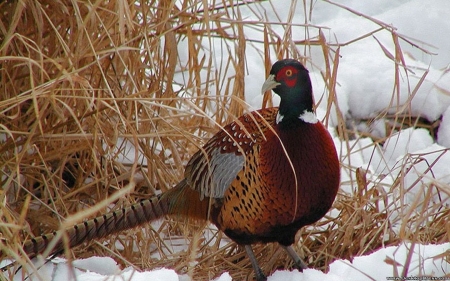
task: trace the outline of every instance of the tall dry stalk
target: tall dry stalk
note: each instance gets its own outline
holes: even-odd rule
[[[276,59],[288,57],[296,58],[321,70],[326,88],[318,103],[327,104],[326,124],[329,115],[338,112],[338,131],[348,154],[357,150],[350,142],[355,132],[347,127],[343,116],[339,114],[339,103],[336,90],[340,46],[329,44],[324,33],[325,27],[310,25],[308,21],[313,5],[305,1],[293,1],[286,19],[282,19],[275,8],[265,1],[124,1],[36,1],[4,1],[0,3],[0,150],[1,191],[0,220],[1,249],[24,266],[29,262],[20,254],[21,245],[26,238],[59,229],[62,223],[93,216],[110,209],[115,209],[169,188],[182,178],[184,166],[189,158],[221,125],[229,122],[249,109],[245,101],[245,78],[254,66],[248,64],[247,54],[250,49],[260,56],[260,67],[268,70]],[[396,244],[400,238],[406,238],[421,242],[449,242],[447,219],[449,211],[424,197],[424,207],[433,221],[424,221],[407,212],[401,237],[395,235],[387,219],[389,202],[381,181],[368,178],[365,172],[347,163],[342,168],[352,175],[350,182],[342,183],[353,187],[354,194],[341,193],[335,205],[335,214],[300,232],[299,251],[313,267],[324,269],[336,258],[351,258],[374,250],[384,245]],[[243,251],[211,226],[165,220],[126,232],[71,250],[67,257],[79,258],[95,255],[109,255],[125,266],[131,265],[141,269],[165,266],[187,273],[197,280],[207,280],[227,270],[238,280],[248,278],[251,267]],[[255,251],[266,271],[289,266],[289,260],[281,255],[276,245],[256,246]],[[323,53],[323,68],[310,60],[310,53],[317,50]],[[294,10],[301,6],[305,20],[298,24]],[[399,64],[397,71],[401,71],[402,51],[397,49],[394,58]],[[388,193],[392,195],[403,180],[400,176]],[[262,106],[272,106],[271,96],[264,96]],[[381,30],[394,33],[389,26],[379,22]],[[112,201],[111,196],[119,192],[126,194]]]

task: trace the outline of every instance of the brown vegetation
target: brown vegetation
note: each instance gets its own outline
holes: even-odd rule
[[[169,188],[182,178],[184,165],[192,154],[220,127],[250,109],[244,101],[244,79],[250,66],[246,64],[246,48],[257,48],[261,56],[260,67],[269,70],[271,63],[279,58],[290,57],[305,61],[312,48],[323,51],[325,66],[323,76],[329,96],[319,102],[336,105],[335,89],[340,46],[329,45],[323,33],[324,27],[294,24],[288,20],[283,26],[265,18],[259,1],[231,5],[229,1],[67,1],[0,1],[0,180],[3,188],[0,192],[0,248],[23,265],[29,263],[19,252],[25,238],[59,229],[61,224],[67,225],[131,203]],[[420,243],[440,243],[450,241],[448,219],[450,211],[425,195],[422,218],[399,206],[399,212],[404,214],[399,233],[394,232],[388,218],[391,207],[386,197],[398,198],[403,192],[402,175],[396,178],[393,186],[384,187],[381,179],[373,177],[358,167],[344,166],[355,180],[342,183],[353,187],[355,194],[341,193],[335,204],[334,217],[328,216],[317,224],[299,232],[298,251],[312,267],[325,270],[335,258],[349,259],[404,240]],[[252,270],[243,250],[208,225],[167,219],[159,223],[132,230],[68,251],[66,257],[79,258],[95,255],[111,256],[122,265],[141,269],[167,267],[195,276],[194,280],[208,280],[227,270],[238,280],[246,279]],[[277,245],[258,245],[254,250],[265,272],[290,267],[290,260],[281,253]],[[346,144],[355,132],[346,128],[341,115],[340,137]],[[292,39],[292,28],[303,29],[307,39],[298,41]],[[240,13],[245,5],[259,21],[244,19]],[[260,32],[261,38],[247,38],[244,28],[251,28]],[[437,182],[425,187],[442,192],[442,183]],[[398,64],[402,63],[401,48],[392,57]],[[263,106],[271,106],[271,96],[264,96]],[[382,29],[395,35],[388,25],[380,25]],[[118,191],[121,196],[111,199]],[[211,4],[207,9],[202,3]]]

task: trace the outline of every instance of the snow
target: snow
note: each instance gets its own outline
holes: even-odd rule
[[[403,244],[398,247],[388,247],[380,250],[370,255],[357,257],[351,262],[340,260],[333,262],[330,266],[330,270],[328,274],[338,276],[342,279],[331,279],[336,280],[358,281],[361,280],[387,280],[386,277],[401,276],[407,276],[400,273],[404,271],[404,266],[407,262],[409,252],[413,251],[412,261],[409,265],[408,276],[426,276],[441,277],[450,272],[450,265],[442,258],[437,257],[449,249],[450,243],[440,245],[431,245],[425,246],[421,245]],[[312,279],[304,279],[307,280],[314,280]]]
[[[388,138],[383,146],[384,154],[384,158],[387,162],[387,167],[390,171],[395,166],[398,161],[400,157],[402,157],[406,154],[411,151],[416,151],[424,149],[433,144],[433,140],[430,135],[428,130],[421,128],[420,129],[408,128],[394,134]],[[375,171],[378,173],[381,173],[385,171]]]
[[[449,148],[450,146],[450,107],[448,107],[444,113],[442,118],[441,127],[441,128],[443,128],[438,131],[438,143],[443,146]]]
[[[411,101],[411,111],[432,122],[443,116],[437,135],[438,143],[434,141],[428,130],[408,128],[390,136],[382,146],[373,144],[372,139],[361,137],[349,141],[348,147],[335,138],[335,142],[342,158],[343,165],[362,167],[375,177],[389,170],[393,175],[382,180],[392,184],[396,176],[395,171],[402,173],[401,167],[414,167],[405,174],[405,186],[411,186],[402,204],[412,204],[425,196],[426,190],[416,181],[450,183],[450,155],[446,149],[450,147],[450,75],[448,71],[450,64],[450,20],[450,2],[446,0],[385,0],[375,1],[343,0],[338,2],[371,17],[378,19],[395,27],[397,33],[420,40],[419,46],[431,51],[434,55],[427,54],[407,42],[400,42],[408,70],[400,70],[399,92],[395,92],[395,63],[387,57],[385,51],[395,54],[392,36],[389,32],[379,31],[364,39],[342,47],[340,54],[337,93],[341,113],[347,118],[372,118],[389,107],[392,114],[400,111],[405,103]],[[388,280],[387,277],[402,276],[405,269],[404,265],[409,264],[408,276],[425,276],[441,277],[450,273],[448,258],[450,243],[438,245],[404,244],[383,248],[369,255],[356,257],[351,262],[338,259],[331,264],[328,273],[309,268],[302,273],[295,271],[277,271],[267,279],[271,281],[304,280],[327,280],[331,281],[350,280]],[[94,257],[69,263],[62,259],[55,259],[42,266],[37,274],[27,280],[76,280],[130,280],[134,281],[147,280],[191,280],[186,276],[179,276],[174,270],[162,268],[141,272],[128,268],[121,270],[112,258]],[[329,42],[344,43],[377,29],[378,25],[350,12],[324,1],[316,1],[310,21],[314,24],[330,27],[325,33]],[[259,89],[264,81],[265,69],[250,66],[260,64],[261,58],[251,47],[247,51],[248,76],[245,81],[247,89]],[[311,50],[311,59],[316,64],[309,67],[317,102],[325,91],[321,71],[324,55],[317,50]],[[383,117],[373,124],[359,123],[356,128],[369,131],[379,137],[385,136]],[[431,199],[441,203],[448,208],[450,191],[442,189],[432,193]],[[259,108],[262,98],[258,91],[249,90],[246,99],[252,107]],[[304,23],[302,5],[298,5],[294,22]],[[224,273],[214,280],[223,281],[232,280],[228,273]],[[287,18],[288,9],[278,9],[281,20]],[[325,103],[321,103],[317,111],[320,118],[326,110]],[[250,30],[247,36],[260,39],[261,34]],[[349,173],[343,170],[342,183],[350,178]],[[262,3],[269,17],[272,11],[267,3]],[[351,187],[342,185],[343,192],[352,192]],[[402,215],[399,211],[392,214],[393,221]],[[19,272],[14,280],[23,280]],[[335,115],[331,120],[333,126],[337,120]],[[393,92],[397,97],[392,100]]]
[[[405,269],[405,264],[409,264],[406,276],[423,276],[442,277],[450,272],[450,265],[445,258],[445,254],[450,248],[450,243],[439,245],[424,245],[404,243],[400,245],[383,248],[369,255],[354,258],[352,262],[345,260],[337,260],[330,264],[330,269],[328,273],[313,269],[306,269],[302,273],[297,270],[289,271],[277,271],[268,277],[268,281],[306,281],[313,280],[336,281],[355,281],[388,280],[387,277],[401,276]],[[141,272],[128,268],[120,270],[113,260],[109,258],[94,257],[87,259],[74,261],[71,268],[61,259],[54,259],[39,269],[38,275],[34,275],[28,280],[61,280],[68,281],[73,280],[96,281],[128,280],[133,281],[149,280],[156,281],[187,281],[192,279],[186,276],[179,276],[174,270],[164,268]],[[232,281],[231,276],[226,272],[213,280],[217,281]],[[13,280],[23,280],[20,271]],[[411,251],[411,262],[407,262]]]

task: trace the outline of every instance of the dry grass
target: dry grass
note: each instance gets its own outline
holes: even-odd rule
[[[0,1],[0,158],[1,182],[0,230],[2,251],[6,249],[24,265],[28,261],[17,256],[24,238],[58,229],[63,219],[105,200],[129,183],[135,184],[134,190],[116,201],[109,207],[118,208],[172,187],[183,175],[183,167],[189,158],[222,124],[226,124],[249,109],[244,100],[244,78],[250,66],[246,65],[246,48],[257,48],[261,57],[261,67],[268,69],[277,58],[292,57],[305,61],[312,50],[321,50],[326,66],[322,71],[328,94],[320,102],[328,104],[329,114],[333,105],[338,105],[335,92],[340,46],[328,44],[322,27],[292,24],[293,13],[284,25],[276,24],[266,18],[259,2],[233,5],[228,1],[208,1],[210,10],[206,13],[202,1],[81,1],[44,1]],[[341,193],[335,205],[336,216],[326,218],[316,225],[299,232],[299,251],[311,266],[325,270],[335,258],[350,259],[386,245],[395,245],[404,240],[423,243],[450,242],[448,220],[450,213],[441,202],[433,202],[430,192],[423,199],[424,216],[419,216],[403,205],[394,208],[403,215],[399,235],[394,231],[388,217],[395,198],[401,197],[402,175],[396,178],[394,185],[386,187],[381,179],[373,178],[362,169],[350,165],[345,167],[354,179],[343,183],[353,188],[354,194]],[[165,266],[193,276],[198,280],[207,280],[227,270],[239,281],[252,276],[250,264],[242,249],[209,226],[165,220],[160,224],[150,225],[107,238],[108,244],[96,242],[73,249],[72,254],[77,258],[99,255],[111,256],[123,266],[131,265],[139,269]],[[255,251],[266,272],[290,266],[290,262],[276,245],[257,245]],[[338,116],[340,121],[339,132],[342,140],[347,143],[355,132],[346,128],[343,116]],[[392,56],[400,72],[403,60],[400,45]],[[240,15],[243,8],[250,9],[259,21],[246,20]],[[395,40],[403,39],[389,26],[379,22],[381,31],[393,33]],[[439,193],[449,188],[436,181],[429,189]],[[247,38],[244,28],[259,31],[261,38]],[[292,35],[292,29],[302,30],[307,40],[301,40]],[[304,5],[305,14],[309,14],[310,7],[299,0],[291,5]],[[190,245],[188,250],[176,250],[177,243]],[[271,106],[271,96],[265,96],[263,106]],[[88,216],[100,214],[97,210]]]

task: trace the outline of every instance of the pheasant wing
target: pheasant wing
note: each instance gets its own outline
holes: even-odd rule
[[[277,108],[267,108],[245,114],[233,122],[226,126],[206,143],[197,153],[195,153],[187,165],[185,171],[185,177],[189,185],[200,193],[201,199],[205,197],[219,199],[224,197],[224,193],[240,171],[245,167],[246,155],[251,152],[253,146],[258,145],[265,141],[265,134],[274,124],[277,112]]]

